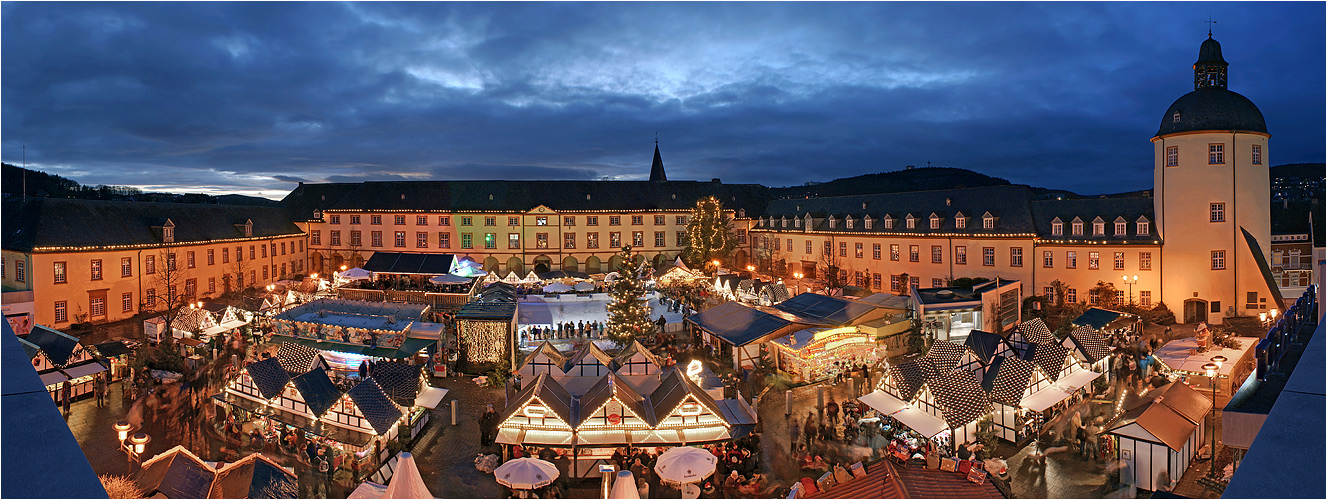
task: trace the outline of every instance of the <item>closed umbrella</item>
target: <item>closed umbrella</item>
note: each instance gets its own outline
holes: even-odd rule
[[[499,484],[515,489],[534,489],[549,485],[559,476],[559,471],[555,465],[547,461],[534,458],[525,457],[511,460],[494,469],[495,478]]]
[[[701,482],[715,472],[717,462],[717,458],[710,452],[700,448],[690,447],[675,447],[666,451],[658,457],[654,468],[663,482],[670,484],[684,484]]]
[[[610,499],[617,499],[638,500],[640,499],[638,487],[631,471],[619,471],[616,477],[608,497]]]
[[[555,283],[543,287],[543,291],[547,293],[560,293],[570,291],[574,288],[563,283]]]
[[[397,467],[388,485],[382,498],[391,499],[411,499],[434,498],[433,494],[428,490],[412,454],[408,452],[403,452],[399,455]]]
[[[590,282],[578,282],[573,287],[574,290],[583,292],[592,291],[594,288],[594,284]]]

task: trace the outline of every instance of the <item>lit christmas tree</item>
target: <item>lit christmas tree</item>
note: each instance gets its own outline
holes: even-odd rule
[[[713,267],[712,260],[724,260],[738,243],[731,229],[729,220],[725,216],[723,203],[715,197],[711,196],[698,200],[686,225],[687,245],[683,252],[683,260],[694,269],[702,269]]]
[[[630,246],[625,246],[618,255],[623,263],[615,270],[620,276],[613,284],[610,296],[612,300],[607,305],[608,317],[605,335],[620,345],[626,344],[635,338],[652,332],[655,326],[650,316],[652,311],[644,297],[646,291],[643,276],[649,269],[643,261],[636,266]]]

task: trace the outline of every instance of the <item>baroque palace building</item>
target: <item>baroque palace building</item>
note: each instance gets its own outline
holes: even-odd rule
[[[35,198],[4,201],[2,268],[6,316],[24,316],[41,325],[64,329],[78,323],[102,323],[129,318],[141,313],[161,312],[165,307],[218,296],[228,291],[261,286],[304,271],[305,236],[280,207]]]
[[[590,273],[613,271],[617,250],[626,245],[658,267],[675,258],[685,246],[685,224],[698,199],[713,196],[725,203],[740,245],[725,265],[739,269],[754,263],[775,275],[812,277],[826,269],[836,269],[850,284],[902,293],[919,288],[947,286],[955,278],[980,277],[1018,281],[1024,295],[1055,296],[1057,281],[1066,301],[1096,303],[1090,291],[1099,282],[1113,283],[1122,300],[1147,307],[1164,301],[1182,322],[1210,321],[1283,307],[1268,264],[1271,241],[1268,137],[1264,119],[1253,102],[1226,88],[1226,66],[1218,42],[1208,37],[1194,66],[1195,90],[1179,98],[1166,111],[1154,137],[1155,189],[1132,195],[1086,198],[1064,195],[1039,195],[1025,185],[778,200],[762,185],[667,180],[656,142],[649,181],[416,181],[301,184],[282,200],[282,208],[42,199],[5,201],[3,267],[6,314],[23,314],[13,306],[28,303],[37,323],[60,327],[74,323],[113,321],[156,309],[169,284],[162,282],[161,269],[172,264],[183,270],[176,295],[203,298],[288,277],[360,266],[376,253],[445,254],[468,258],[501,275],[561,270]]]
[[[1208,36],[1194,65],[1194,91],[1179,98],[1168,108],[1154,137],[1155,189],[1135,196],[1071,199],[1039,197],[1026,187],[1011,186],[773,201],[751,229],[752,254],[763,264],[812,277],[817,269],[837,269],[849,284],[903,293],[919,287],[940,287],[959,277],[1016,279],[1024,285],[1023,294],[1055,298],[1054,282],[1062,283],[1065,300],[1095,304],[1099,299],[1088,292],[1099,282],[1113,283],[1121,300],[1147,307],[1163,300],[1181,322],[1221,322],[1227,316],[1256,314],[1284,306],[1268,265],[1271,240],[1268,137],[1263,115],[1249,99],[1227,89],[1227,67],[1218,42]]]

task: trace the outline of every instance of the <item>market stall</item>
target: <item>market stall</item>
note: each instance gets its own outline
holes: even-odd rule
[[[1173,483],[1181,478],[1189,466],[1197,450],[1201,448],[1206,421],[1205,417],[1212,407],[1212,401],[1184,383],[1172,382],[1146,394],[1140,401],[1106,424],[1105,433],[1116,452],[1115,458],[1128,464],[1120,483],[1148,490],[1169,490]]]
[[[34,325],[28,335],[17,337],[54,402],[61,403],[63,396],[63,388],[67,383],[70,389],[70,401],[92,396],[95,390],[96,377],[107,370],[106,366],[96,359],[91,350],[79,344],[78,339],[59,331],[40,325]]]
[[[1199,343],[1199,338],[1193,337],[1178,339],[1168,342],[1153,353],[1154,358],[1162,371],[1174,374],[1190,385],[1208,390],[1212,387],[1212,380],[1207,376],[1203,365],[1210,363],[1216,356],[1224,356],[1224,361],[1219,364],[1217,389],[1218,401],[1228,399],[1255,370],[1255,347],[1260,339],[1232,336],[1222,341],[1227,345],[1214,345],[1210,342]]]
[[[768,345],[774,347],[776,352],[772,356],[778,369],[793,376],[794,380],[811,381],[820,380],[834,376],[838,370],[836,363],[842,362],[855,366],[862,363],[873,363],[877,361],[880,353],[874,335],[860,332],[856,327],[841,327],[837,328],[814,328],[804,329],[783,337],[773,339]]]
[[[727,302],[690,316],[684,319],[700,337],[701,344],[711,346],[715,352],[725,357],[732,356],[734,369],[753,368],[761,363],[763,343],[809,327],[828,326],[821,322],[800,317],[794,314],[770,307],[753,306],[737,302]]]
[[[963,350],[946,341],[938,341],[939,349],[934,348],[921,358],[893,365],[885,363],[884,375],[877,384],[876,391],[857,399],[882,415],[889,417],[924,439],[933,441],[941,448],[952,449],[960,443],[974,439],[978,419],[989,414],[991,406],[989,396],[972,370],[959,365]]]

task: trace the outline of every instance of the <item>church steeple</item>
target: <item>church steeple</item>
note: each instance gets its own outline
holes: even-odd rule
[[[1227,71],[1228,63],[1223,59],[1220,44],[1212,38],[1209,31],[1209,38],[1201,44],[1199,58],[1194,64],[1194,72],[1195,76],[1194,85],[1195,90],[1210,87],[1227,89]]]
[[[656,142],[649,181],[662,182],[667,181],[658,145],[658,141],[656,138]]]

